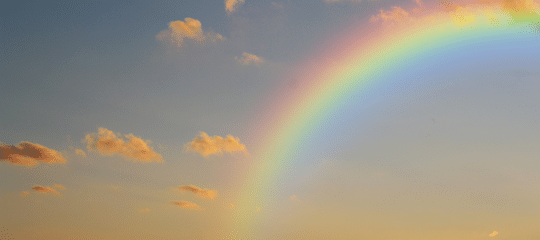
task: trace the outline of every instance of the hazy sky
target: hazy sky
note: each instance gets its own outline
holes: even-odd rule
[[[540,110],[540,32],[538,3],[531,0],[441,1],[383,0],[308,0],[144,1],[63,0],[0,2],[0,239],[342,239],[407,240],[540,239]],[[423,32],[435,33],[440,26],[442,32],[453,29],[447,40],[421,38]],[[304,118],[304,109],[315,109],[314,117]],[[431,30],[412,31],[428,25]],[[417,45],[408,37],[422,39]],[[366,81],[368,85],[358,85],[354,81]]]

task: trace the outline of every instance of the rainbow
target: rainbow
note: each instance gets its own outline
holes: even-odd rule
[[[371,94],[376,87],[401,74],[410,74],[420,66],[428,64],[437,64],[442,65],[449,62],[455,65],[455,59],[451,59],[452,53],[470,54],[464,50],[476,49],[494,51],[498,48],[506,48],[514,41],[525,41],[533,44],[539,42],[540,18],[538,5],[531,1],[498,1],[488,0],[481,3],[452,3],[443,1],[427,7],[418,0],[415,8],[409,11],[396,7],[390,11],[382,11],[363,24],[348,28],[347,33],[335,36],[321,47],[322,51],[314,54],[311,60],[302,65],[294,77],[302,87],[296,92],[285,90],[275,94],[276,98],[265,107],[266,114],[256,120],[255,135],[262,136],[256,151],[251,153],[254,162],[243,176],[238,177],[243,185],[236,206],[234,218],[235,226],[228,239],[239,239],[252,238],[264,216],[264,212],[278,193],[285,174],[291,172],[296,160],[303,151],[303,144],[316,137],[317,131],[342,112],[348,106],[361,104],[366,95]],[[537,49],[540,49],[540,44],[536,44]],[[472,52],[470,58],[474,58]]]

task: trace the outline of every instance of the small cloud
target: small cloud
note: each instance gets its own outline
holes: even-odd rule
[[[225,9],[228,14],[230,14],[235,11],[243,4],[244,4],[245,0],[225,0]]]
[[[262,58],[250,53],[243,52],[242,55],[242,57],[235,57],[235,58],[240,64],[245,65],[259,65],[265,62],[266,61]]]
[[[66,189],[63,185],[59,184],[54,184],[53,187],[57,189],[65,190]]]
[[[59,194],[59,192],[58,192],[52,188],[48,187],[44,187],[39,185],[37,185],[32,188],[32,189],[37,192],[43,193],[44,194],[51,193],[55,194]]]
[[[169,42],[179,48],[183,46],[186,40],[194,41],[195,42],[201,44],[208,42],[213,42],[222,41],[225,39],[222,35],[212,32],[205,32],[202,30],[200,21],[195,19],[189,18],[185,18],[183,22],[179,20],[170,22],[168,29],[161,31],[156,37],[157,40]]]
[[[162,156],[154,151],[152,147],[148,145],[151,141],[142,139],[131,134],[125,135],[127,142],[120,136],[105,128],[99,128],[98,133],[94,133],[86,135],[86,138],[82,141],[87,143],[87,148],[89,151],[98,150],[100,154],[108,156],[118,154],[128,159],[143,162],[163,162]]]
[[[495,237],[498,233],[499,232],[495,231],[490,234],[489,233],[489,237]]]
[[[292,201],[296,201],[300,202],[300,200],[296,195],[292,195],[291,197],[290,195],[290,200]]]
[[[29,195],[29,193],[25,191],[22,191],[20,195],[22,197],[27,197],[25,196]]]
[[[272,5],[277,8],[283,10],[284,8],[283,4],[275,2],[271,2]]]
[[[340,2],[360,2],[363,0],[323,0],[327,3],[331,3]]]
[[[142,213],[148,212],[151,210],[148,208],[144,208],[146,209],[139,209],[138,211]]]
[[[230,209],[234,209],[235,207],[231,202],[230,207]]]
[[[66,161],[62,154],[56,151],[35,143],[25,142],[23,141],[18,144],[18,146],[2,144],[0,144],[0,162],[5,161],[10,162],[17,165],[32,166],[37,165],[39,162],[51,164],[54,163],[65,163]]]
[[[451,14],[451,16],[455,24],[461,26],[466,25],[470,23],[475,21],[475,15],[469,12],[467,8],[460,7],[458,6],[455,11]]]
[[[381,9],[379,14],[371,17],[370,22],[376,22],[380,20],[384,22],[389,21],[393,21],[400,22],[409,17],[409,13],[405,10],[400,7],[394,6],[394,10],[390,11],[385,11]]]
[[[178,188],[181,192],[188,191],[193,193],[203,198],[212,199],[216,198],[218,194],[219,193],[215,190],[201,189],[201,188],[191,185],[187,186],[179,186]]]
[[[79,149],[75,149],[76,156],[77,155],[79,155],[83,157],[86,157],[86,154],[83,150]]]
[[[502,1],[503,5],[503,8],[509,11],[517,11],[515,12],[524,11],[533,11],[539,6],[532,0],[504,0]]]
[[[172,201],[171,203],[174,205],[184,208],[189,209],[200,210],[201,208],[197,204],[188,202],[186,201]]]
[[[200,132],[200,136],[194,138],[192,142],[186,143],[184,146],[184,151],[192,151],[200,153],[202,156],[207,157],[210,155],[221,155],[225,151],[230,153],[239,151],[243,152],[247,155],[247,151],[245,145],[240,143],[239,137],[238,139],[228,134],[225,139],[219,136],[215,136],[211,137],[204,132]]]

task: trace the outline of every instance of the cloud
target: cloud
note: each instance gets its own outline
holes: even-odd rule
[[[397,26],[401,26],[405,23],[422,24],[426,22],[431,22],[449,19],[459,26],[464,26],[475,22],[477,18],[480,19],[487,16],[491,22],[494,24],[500,20],[492,13],[502,11],[512,18],[511,24],[527,23],[533,32],[540,32],[540,22],[538,22],[540,15],[538,11],[538,4],[531,0],[468,0],[456,1],[444,0],[432,2],[423,2],[420,0],[414,0],[416,6],[409,11],[395,5],[392,10],[386,11],[381,9],[379,14],[371,16],[370,23],[380,22],[391,29]]]
[[[25,191],[22,191],[20,195],[22,197],[27,197],[25,196],[29,195],[29,193]]]
[[[79,149],[75,149],[76,156],[77,155],[79,155],[83,157],[86,157],[86,154],[83,150]]]
[[[250,53],[243,52],[242,55],[242,57],[235,57],[235,58],[240,64],[245,65],[259,65],[263,63],[264,63],[264,59],[253,54],[248,54]]]
[[[495,231],[490,234],[489,233],[489,237],[495,237],[498,233],[499,232]]]
[[[66,189],[63,185],[59,184],[54,184],[53,187],[57,189],[65,190]]]
[[[215,136],[211,137],[204,132],[200,132],[200,137],[195,137],[192,142],[184,144],[184,151],[194,151],[199,153],[203,156],[206,157],[210,155],[221,155],[225,151],[230,153],[234,152],[241,151],[247,154],[247,151],[245,145],[240,143],[239,137],[238,139],[228,134],[225,139],[219,136]]]
[[[193,41],[200,44],[204,44],[208,42],[216,42],[225,40],[222,35],[212,32],[205,32],[202,30],[200,21],[195,19],[189,18],[185,18],[183,22],[179,20],[170,22],[167,29],[160,32],[156,37],[157,40],[167,42],[179,48],[183,46],[186,40]]]
[[[503,6],[504,9],[508,10],[521,11],[525,10],[532,11],[539,6],[532,0],[500,0],[498,1],[487,1],[490,2],[502,2]]]
[[[271,2],[272,5],[277,8],[283,10],[284,8],[283,4],[282,4],[275,2]]]
[[[363,0],[323,0],[327,3],[331,3],[340,2],[360,2]]]
[[[451,14],[451,16],[455,24],[460,26],[469,24],[470,23],[475,21],[475,15],[470,13],[469,12],[467,8],[460,7],[458,6],[455,11]]]
[[[292,195],[291,197],[290,195],[290,200],[292,201],[296,201],[300,202],[300,200],[296,195]]]
[[[225,0],[225,9],[228,14],[230,14],[238,9],[245,1],[243,0]]]
[[[201,188],[191,185],[188,186],[179,186],[178,188],[181,192],[188,191],[193,193],[203,198],[213,199],[218,196],[218,192],[215,190],[201,189]]]
[[[371,17],[370,22],[376,22],[380,20],[384,22],[389,21],[395,21],[400,22],[409,17],[409,13],[405,10],[400,7],[394,6],[394,10],[390,11],[385,11],[381,9],[379,14],[375,15]]]
[[[6,161],[18,165],[31,166],[36,165],[40,162],[51,164],[52,163],[65,163],[66,161],[62,155],[58,152],[38,144],[23,141],[18,144],[18,146],[2,144],[0,144],[0,161]]]
[[[48,187],[44,187],[39,185],[37,185],[32,188],[34,191],[46,194],[48,193],[59,194],[59,192],[58,192],[52,188]]]
[[[172,201],[172,204],[183,208],[190,209],[199,210],[201,209],[197,204],[188,202],[186,201]]]
[[[111,131],[105,128],[99,128],[98,133],[87,134],[85,139],[82,141],[87,143],[87,148],[89,151],[96,150],[102,155],[111,156],[117,154],[131,160],[143,162],[163,162],[162,156],[154,151],[152,147],[147,145],[152,141],[142,139],[131,134],[125,135],[128,141],[127,143],[121,136],[118,136]]]
[[[149,208],[144,208],[146,209],[139,209],[138,211],[142,213],[147,212],[151,211],[150,210]]]

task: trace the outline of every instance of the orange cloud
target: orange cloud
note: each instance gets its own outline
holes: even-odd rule
[[[186,201],[173,201],[172,204],[183,208],[190,209],[199,210],[201,209],[197,204],[188,202]]]
[[[98,133],[94,133],[86,135],[86,138],[82,141],[87,143],[87,148],[89,151],[98,150],[100,154],[109,156],[117,154],[131,160],[143,162],[163,162],[162,156],[154,151],[152,147],[147,145],[152,141],[142,139],[131,134],[125,135],[128,141],[129,142],[124,141],[121,136],[118,136],[111,131],[105,128],[99,128]]]
[[[59,184],[54,184],[53,187],[57,189],[65,190],[66,189],[63,185]]]
[[[211,32],[205,32],[202,30],[200,21],[195,19],[189,18],[185,18],[184,21],[173,21],[169,23],[168,29],[161,31],[155,38],[161,41],[166,41],[178,47],[182,47],[187,39],[188,40],[201,44],[208,42],[215,42],[224,40],[223,36],[219,34]]]
[[[22,197],[27,197],[25,196],[29,195],[29,193],[25,191],[22,191],[20,195]]]
[[[347,0],[325,0],[323,0],[327,3],[342,2],[343,2]],[[352,2],[360,2],[363,0],[348,0],[347,1]]]
[[[498,233],[499,232],[495,231],[490,234],[489,233],[489,237],[495,237]]]
[[[498,1],[487,1],[490,2],[502,2],[503,8],[507,10],[521,11],[526,10],[531,10],[531,11],[538,7],[538,5],[532,0],[500,0]]]
[[[295,195],[291,195],[293,196],[290,196],[290,200],[292,201],[296,201],[301,202],[299,198]]]
[[[215,136],[211,137],[204,132],[200,132],[200,136],[193,139],[193,141],[184,145],[184,151],[194,151],[199,153],[203,156],[206,157],[210,155],[221,155],[225,151],[230,153],[234,152],[241,151],[247,154],[247,151],[245,145],[240,143],[239,137],[238,139],[228,134],[225,139],[219,136]]]
[[[466,25],[475,21],[475,13],[489,14],[486,7],[490,7],[508,12],[515,22],[530,22],[532,18],[540,18],[538,11],[538,4],[531,0],[461,0],[457,1],[445,0],[439,0],[435,2],[424,3],[420,0],[414,0],[418,6],[409,11],[395,5],[392,10],[388,11],[380,10],[380,13],[371,17],[370,22],[376,22],[380,21],[394,25],[395,23],[410,22],[421,20],[427,20],[431,21],[435,15],[429,15],[442,13],[451,19],[457,25],[461,26]],[[436,19],[442,16],[437,14]],[[425,14],[427,18],[421,18]]]
[[[188,186],[179,186],[178,188],[181,192],[188,191],[193,193],[203,198],[213,199],[218,196],[218,192],[215,190],[201,189],[201,188],[191,185]]]
[[[381,20],[384,22],[392,20],[398,22],[400,22],[409,17],[409,13],[405,10],[400,7],[394,6],[394,10],[390,11],[384,11],[381,9],[379,14],[371,17],[370,22],[375,22]]]
[[[245,65],[259,65],[263,63],[264,63],[264,59],[253,54],[248,54],[250,53],[243,52],[242,55],[242,57],[235,57],[235,58],[240,64]]]
[[[460,7],[458,6],[455,11],[451,14],[451,16],[455,24],[460,26],[470,24],[468,23],[474,22],[475,18],[475,15],[469,12],[467,8]]]
[[[0,161],[6,161],[18,165],[31,166],[36,165],[40,162],[51,164],[52,163],[65,163],[66,161],[62,155],[58,152],[38,144],[23,141],[18,144],[18,146],[2,144],[0,144]]]
[[[83,150],[79,149],[75,149],[76,156],[77,155],[79,155],[83,157],[86,157],[86,154]]]
[[[59,194],[59,192],[58,192],[52,188],[48,187],[44,187],[39,185],[37,185],[32,188],[34,191],[46,194],[47,193]]]
[[[137,210],[142,213],[147,212],[151,211],[150,210],[149,208],[146,208],[144,209]]]
[[[245,1],[246,0],[225,0],[225,9],[228,14],[229,14],[237,10]]]

